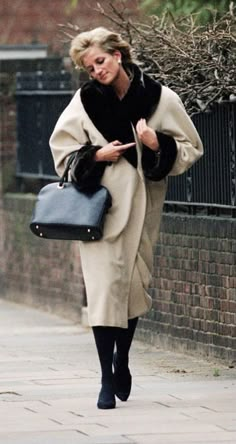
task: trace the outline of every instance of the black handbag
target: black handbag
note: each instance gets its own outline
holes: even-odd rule
[[[83,191],[74,183],[68,181],[68,172],[74,159],[72,155],[59,182],[48,184],[40,190],[33,212],[30,224],[31,231],[38,237],[50,239],[93,241],[101,239],[103,235],[103,231],[105,216],[112,203],[111,195],[106,187],[100,185],[92,189],[83,189]]]

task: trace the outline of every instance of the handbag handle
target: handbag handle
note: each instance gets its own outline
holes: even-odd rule
[[[76,156],[77,152],[78,151],[74,151],[70,156],[68,160],[64,171],[60,179],[58,184],[58,188],[62,188],[64,187],[64,183],[68,181],[68,177],[69,171],[74,160]]]

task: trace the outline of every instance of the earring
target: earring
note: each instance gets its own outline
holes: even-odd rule
[[[121,59],[118,59],[118,64],[121,64]]]

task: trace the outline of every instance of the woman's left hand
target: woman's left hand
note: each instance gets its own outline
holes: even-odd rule
[[[154,130],[147,125],[146,120],[147,119],[140,119],[137,124],[136,126],[136,130],[139,138],[143,144],[144,144],[152,150],[154,151],[158,151],[159,147],[159,142],[156,134]]]

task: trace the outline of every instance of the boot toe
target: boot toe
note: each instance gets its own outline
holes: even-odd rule
[[[102,386],[98,399],[97,406],[100,409],[112,409],[116,407],[115,396],[114,392],[114,388],[111,386]]]

